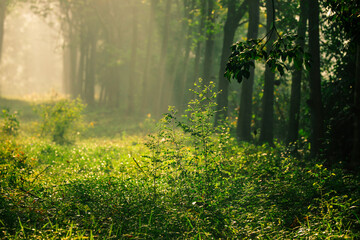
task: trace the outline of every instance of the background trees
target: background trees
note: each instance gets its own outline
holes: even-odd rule
[[[309,3],[309,50],[311,54],[311,67],[309,72],[310,88],[310,98],[308,102],[311,112],[312,133],[311,138],[311,148],[313,154],[317,154],[320,150],[324,135],[323,116],[323,108],[321,90],[320,58],[319,15],[319,4],[317,0],[310,0]]]
[[[339,59],[336,64],[336,74],[333,78],[332,85],[343,90],[340,94],[333,94],[342,98],[341,105],[337,109],[340,114],[341,118],[331,122],[333,126],[340,125],[339,122],[343,122],[342,135],[334,131],[332,133],[341,141],[350,146],[351,150],[348,149],[334,139],[332,142],[341,148],[342,155],[348,156],[351,151],[350,167],[358,167],[360,164],[360,143],[359,139],[360,133],[360,113],[359,109],[360,103],[360,62],[359,58],[360,50],[360,46],[359,42],[360,38],[360,3],[356,1],[328,0],[324,2],[325,6],[330,8],[329,19],[330,26],[333,28],[333,31],[326,31],[332,40],[332,44],[338,44],[339,40],[343,42],[350,41],[346,44],[340,45],[342,47],[335,53],[342,54],[343,57]],[[334,48],[326,48],[328,55],[333,56]],[[352,141],[348,140],[352,137]],[[340,136],[346,136],[345,138]],[[330,46],[332,46],[330,41]]]
[[[248,141],[252,140],[251,131],[252,107],[253,91],[255,76],[255,69],[251,67],[250,71],[250,75],[248,80],[243,82],[241,93],[241,97],[238,117],[237,122],[237,137],[241,140]],[[259,13],[260,1],[249,1],[249,21],[247,35],[247,39],[255,39],[258,37],[259,19]]]
[[[234,41],[235,33],[239,26],[241,20],[244,16],[249,7],[249,26],[254,26],[255,24],[257,29],[258,25],[256,21],[257,20],[251,21],[253,9],[254,7],[256,12],[259,9],[258,4],[254,3],[251,1],[243,1],[240,5],[238,1],[232,0],[227,3],[227,13],[226,20],[224,24],[224,28],[222,48],[220,63],[220,67],[218,76],[219,82],[219,90],[220,92],[217,98],[217,112],[215,118],[215,124],[218,124],[219,119],[223,119],[228,116],[228,93],[229,83],[224,76],[226,65],[231,52],[230,48]],[[251,36],[250,38],[255,38]]]
[[[303,73],[303,68],[299,68],[294,70],[292,74],[291,87],[291,93],[290,106],[288,132],[287,139],[287,143],[290,143],[298,141],[299,123],[300,118],[301,92],[301,84],[303,77],[304,71]],[[298,36],[297,44],[299,44],[301,48],[305,49],[305,45],[306,31],[308,16],[308,1],[304,0],[300,0],[300,12],[297,32]],[[296,56],[301,58],[303,56]]]
[[[1,63],[2,49],[3,41],[4,29],[4,25],[6,14],[6,10],[8,3],[8,1],[4,1],[0,2],[0,61]]]
[[[0,2],[0,67],[1,65],[3,44],[4,34],[4,26],[6,15],[7,9],[10,3],[10,0],[4,0]],[[1,83],[0,85],[0,89],[1,91]],[[1,92],[0,91],[0,96],[1,96]]]
[[[228,117],[239,141],[274,143],[274,140],[304,146],[310,138],[312,153],[348,159],[352,150],[353,159],[358,159],[358,133],[359,119],[357,110],[359,105],[358,72],[349,73],[343,69],[360,69],[357,59],[358,49],[358,15],[359,6],[356,1],[347,2],[332,0],[321,2],[314,0],[289,1],[281,0],[274,1],[222,0],[146,0],[73,1],[67,0],[34,0],[25,4],[45,19],[56,18],[61,27],[63,66],[63,91],[73,98],[81,97],[89,106],[110,108],[128,117],[141,118],[149,114],[158,117],[165,112],[168,105],[176,105],[182,112],[191,96],[188,90],[200,76],[206,82],[215,81],[220,92],[217,99],[217,111],[215,115],[215,124]],[[231,53],[231,45],[238,41],[262,38],[262,43],[267,42],[263,50],[270,51],[276,38],[281,39],[287,33],[298,33],[296,43],[304,52],[286,58],[284,54],[277,57],[287,59],[282,67],[272,67],[268,63],[277,59],[266,59],[266,62],[257,61],[256,68],[250,67],[241,85],[224,77],[226,64]],[[6,6],[10,1],[0,1],[0,44]],[[304,69],[304,56],[310,58],[310,68]],[[319,28],[319,21],[327,22]],[[271,32],[276,22],[276,31]],[[336,117],[336,113],[341,113],[341,118]],[[351,151],[347,149],[349,145],[353,146]],[[290,49],[281,49],[285,53]]]

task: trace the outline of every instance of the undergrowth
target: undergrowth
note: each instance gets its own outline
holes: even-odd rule
[[[356,239],[360,237],[359,178],[344,171],[340,168],[328,169],[320,161],[308,158],[305,151],[295,157],[280,143],[273,147],[239,143],[230,135],[230,129],[225,122],[215,129],[211,121],[214,114],[214,98],[213,85],[203,87],[200,82],[195,88],[194,93],[197,97],[190,102],[186,115],[180,116],[173,107],[159,123],[157,131],[145,139],[141,137],[128,137],[121,139],[101,139],[83,140],[75,145],[57,145],[38,138],[21,139],[11,138],[0,142],[0,237],[4,239],[347,239]]]

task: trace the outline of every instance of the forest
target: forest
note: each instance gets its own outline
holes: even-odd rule
[[[360,2],[355,0],[31,0],[0,0],[0,239],[360,239]]]

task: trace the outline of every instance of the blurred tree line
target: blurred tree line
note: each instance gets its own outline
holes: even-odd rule
[[[215,124],[228,117],[234,127],[239,140],[273,144],[274,138],[291,145],[296,149],[304,148],[309,138],[312,154],[325,156],[329,163],[347,162],[354,166],[359,166],[360,119],[359,40],[360,4],[355,0],[299,0],[295,1],[285,0],[75,0],[31,0],[34,11],[45,16],[51,14],[56,15],[61,23],[64,42],[63,50],[64,90],[72,98],[80,97],[90,106],[102,106],[116,108],[129,116],[152,114],[158,116],[166,111],[168,105],[174,105],[183,111],[192,95],[187,91],[200,76],[205,83],[216,82],[219,89]],[[289,71],[284,72],[282,68],[272,69],[267,63],[259,62],[250,66],[247,78],[239,85],[234,81],[228,81],[224,76],[232,45],[239,40],[261,39],[267,43],[266,51],[271,51],[274,42],[285,34],[297,34],[295,42],[305,53],[294,56],[295,60],[286,66]],[[3,34],[3,28],[6,11],[12,0],[0,1],[0,47]],[[300,63],[305,55],[309,57],[310,67],[304,68]],[[277,34],[268,34],[275,29]]]

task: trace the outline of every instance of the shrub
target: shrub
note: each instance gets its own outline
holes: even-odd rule
[[[9,109],[4,109],[2,110],[2,114],[3,122],[1,128],[3,133],[4,133],[7,135],[17,135],[19,128],[20,125],[18,120],[17,117],[17,112],[15,112],[12,114],[11,115]]]
[[[70,138],[70,133],[75,133],[81,126],[82,114],[81,114],[85,106],[79,99],[73,100],[64,99],[57,102],[53,102],[40,105],[37,111],[41,118],[41,135],[44,136],[50,135],[53,141],[58,144],[67,144],[73,142]]]
[[[151,153],[144,156],[145,161],[142,168],[136,161],[137,165],[146,176],[152,180],[154,202],[167,198],[171,201],[179,203],[183,211],[194,210],[196,214],[187,217],[175,212],[180,215],[175,218],[180,218],[186,222],[190,221],[190,225],[196,224],[200,231],[207,237],[211,236],[217,238],[224,236],[223,230],[225,223],[220,209],[228,195],[227,191],[229,177],[223,168],[227,164],[229,155],[233,154],[232,147],[236,140],[230,137],[229,128],[226,123],[214,128],[213,120],[216,105],[215,101],[217,93],[213,90],[215,86],[212,82],[207,86],[203,85],[201,78],[192,91],[195,98],[189,102],[186,115],[180,116],[173,107],[169,107],[169,111],[161,120],[156,134],[150,135],[146,144]],[[173,222],[171,224],[176,225],[185,223]],[[163,186],[167,186],[167,190],[163,190]]]

